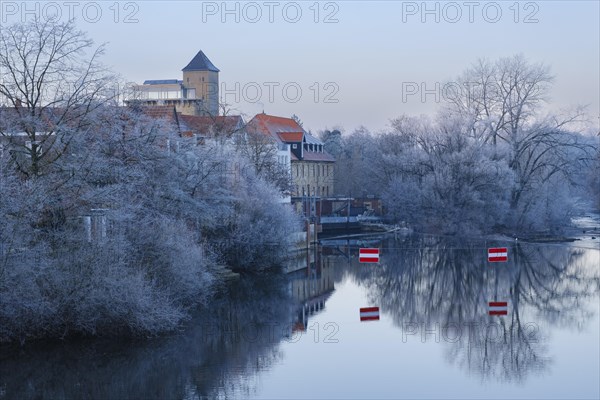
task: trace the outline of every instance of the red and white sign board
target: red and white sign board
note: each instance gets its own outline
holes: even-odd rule
[[[359,262],[362,263],[378,263],[379,261],[379,249],[377,248],[360,248],[359,251]]]
[[[506,262],[508,259],[508,254],[507,249],[506,247],[503,247],[499,248],[489,248],[488,251],[488,261],[491,262]]]
[[[379,307],[368,307],[364,308],[360,308],[360,321],[366,321],[379,320]]]
[[[507,302],[489,302],[489,309],[488,313],[490,316],[494,316],[507,315],[508,310],[508,306]]]

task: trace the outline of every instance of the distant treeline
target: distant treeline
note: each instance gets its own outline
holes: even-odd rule
[[[445,96],[448,100],[435,118],[403,116],[393,120],[386,131],[374,134],[363,128],[342,136],[339,130],[321,132],[327,150],[337,158],[336,169],[344,173],[336,173],[336,193],[343,195],[375,194],[382,197],[391,218],[396,221],[405,221],[415,227],[451,233],[480,232],[502,232],[509,233],[557,230],[569,223],[569,219],[579,206],[600,208],[600,154],[596,132],[583,134],[580,127],[585,123],[583,110],[576,110],[566,115],[543,115],[542,112],[552,79],[547,66],[530,63],[520,55],[495,61],[480,61],[462,74],[453,85],[446,85],[453,90]]]

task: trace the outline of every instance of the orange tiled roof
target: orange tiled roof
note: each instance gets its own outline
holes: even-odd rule
[[[195,133],[205,135],[225,135],[229,136],[238,131],[243,127],[243,120],[241,116],[196,116],[179,114],[179,119],[184,122],[187,127]]]
[[[294,120],[290,118],[280,117],[268,115],[264,113],[256,115],[249,123],[253,128],[263,133],[272,135],[285,132],[294,132],[296,133],[300,132],[304,133],[304,129]]]
[[[31,118],[30,109],[25,106],[15,107],[0,106],[0,132],[5,131],[7,132],[24,129],[24,125],[36,125],[36,131],[52,131],[57,128],[57,123],[64,125],[76,124],[80,117],[80,111],[76,109],[67,110],[61,107],[38,107],[36,112],[34,118]]]
[[[322,145],[320,141],[305,131],[294,119],[269,115],[262,113],[256,115],[248,124],[247,128],[249,132],[259,132],[272,137],[284,143],[297,142]],[[322,152],[303,150],[301,156],[303,161],[314,161],[335,162],[335,158],[326,152]],[[292,161],[298,161],[298,156],[292,152],[291,157]]]
[[[141,106],[141,112],[146,115],[150,117],[157,118],[161,118],[172,119],[176,118],[176,112],[174,106],[164,105],[158,105],[154,106]]]
[[[277,134],[282,141],[285,142],[302,142],[304,134],[303,132],[279,132]]]

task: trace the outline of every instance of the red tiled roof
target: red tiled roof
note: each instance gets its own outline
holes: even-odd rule
[[[62,107],[38,107],[35,112],[32,119],[31,113],[31,109],[25,106],[15,107],[0,106],[0,132],[4,131],[6,132],[23,130],[25,125],[30,126],[35,125],[35,131],[52,131],[56,129],[59,122],[62,126],[76,125],[85,114],[80,108],[74,107],[70,109],[66,109]]]
[[[163,118],[167,119],[172,120],[176,118],[176,111],[174,106],[162,105],[158,105],[156,106],[142,106],[141,109],[142,113],[148,116],[154,118]]]
[[[279,133],[290,132],[296,133],[300,132],[304,133],[303,129],[295,120],[288,118],[273,116],[262,113],[257,115],[248,123],[252,128],[266,134],[274,135]]]
[[[157,120],[163,120],[170,124],[180,132],[186,130],[181,126],[175,106],[171,105],[154,105],[152,106],[140,106],[137,110],[141,113],[149,118]]]
[[[241,116],[199,116],[183,115],[179,114],[180,120],[184,122],[187,127],[195,133],[206,135],[224,135],[229,136],[238,131],[243,127],[243,120]]]
[[[274,116],[263,113],[257,115],[248,123],[247,128],[249,132],[260,132],[275,138],[285,143],[296,142],[316,143],[322,146],[321,142],[306,132],[294,119]],[[326,152],[316,152],[303,150],[302,155],[302,160],[307,161],[312,161],[335,162],[335,158]],[[291,155],[293,161],[299,160],[292,152]]]
[[[282,141],[285,142],[302,142],[302,141],[304,134],[303,132],[279,132],[277,134]]]

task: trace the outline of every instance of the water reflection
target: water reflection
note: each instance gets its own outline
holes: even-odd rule
[[[246,277],[232,284],[222,296],[192,318],[184,330],[168,337],[123,343],[110,340],[97,340],[63,343],[30,345],[22,349],[0,349],[0,399],[25,398],[244,398],[261,395],[259,381],[266,371],[286,362],[286,356],[282,349],[286,343],[295,343],[306,331],[311,319],[329,311],[328,321],[344,322],[327,308],[327,303],[347,278],[366,290],[369,304],[379,306],[385,319],[392,319],[395,330],[400,330],[407,346],[439,341],[448,363],[484,379],[499,382],[522,382],[532,375],[546,373],[551,365],[548,337],[553,327],[585,327],[592,315],[586,305],[588,298],[597,298],[600,287],[597,263],[584,257],[598,250],[581,250],[566,246],[514,244],[509,247],[509,263],[489,265],[486,250],[495,243],[410,235],[387,240],[331,241],[315,252],[302,253],[291,265],[289,274],[269,277]],[[381,247],[381,263],[375,267],[358,263],[358,247]],[[488,301],[508,301],[508,316],[488,316]],[[355,328],[345,324],[344,333]],[[378,329],[383,325],[379,323],[371,327]],[[319,368],[318,361],[310,368]]]
[[[491,264],[486,261],[488,244],[482,241],[470,242],[455,239],[415,236],[407,236],[398,241],[385,243],[381,266],[374,268],[356,267],[352,269],[359,283],[366,287],[371,304],[379,304],[383,311],[392,317],[395,325],[404,331],[403,338],[415,341],[440,341],[445,343],[447,360],[485,378],[500,381],[524,381],[531,373],[538,374],[547,369],[550,359],[548,355],[546,325],[575,327],[583,325],[592,316],[584,300],[596,297],[600,286],[597,270],[583,261],[585,251],[565,246],[515,244],[509,247],[510,263]],[[504,317],[488,316],[488,301],[508,301],[508,315]]]
[[[32,345],[17,352],[4,349],[0,371],[0,398],[135,398],[154,399],[177,398],[214,398],[222,395],[227,396],[245,397],[255,391],[254,376],[282,358],[277,348],[284,335],[284,327],[290,327],[295,306],[289,294],[283,277],[275,277],[268,280],[253,278],[238,282],[231,287],[228,294],[195,317],[189,328],[177,335],[161,339],[116,344],[108,339],[66,344]]]
[[[289,274],[289,285],[292,297],[297,304],[297,308],[293,328],[293,334],[300,334],[306,331],[310,317],[319,313],[324,309],[325,303],[335,290],[334,283],[335,279],[334,270],[334,261],[330,258],[324,256],[322,251],[319,249],[315,252],[306,252],[305,257],[305,262],[306,268],[301,269]]]

